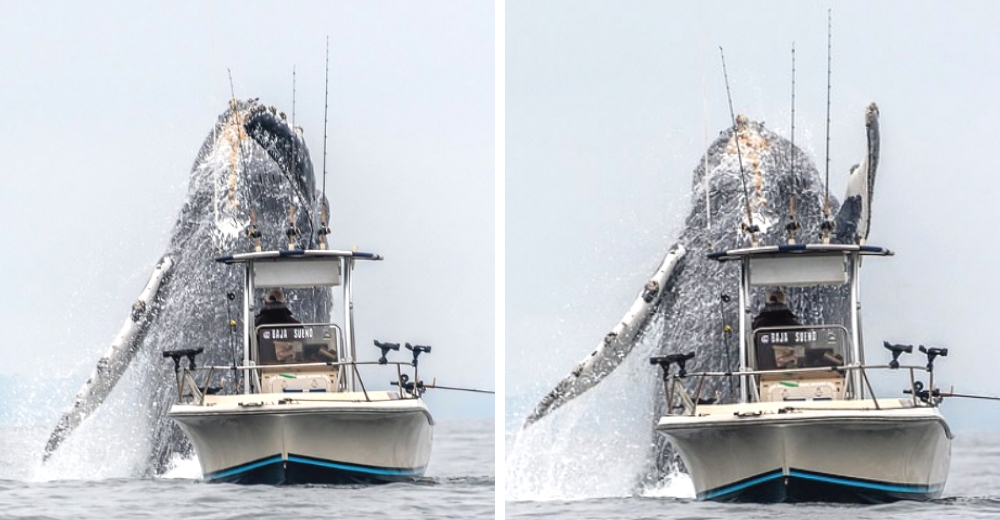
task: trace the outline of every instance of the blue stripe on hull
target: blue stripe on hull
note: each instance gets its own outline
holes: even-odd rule
[[[943,490],[943,483],[929,486],[882,482],[809,472],[791,469],[786,476],[779,470],[762,474],[699,494],[698,499],[731,502],[754,502],[759,503],[792,502],[883,503],[904,500],[928,500],[938,498]]]
[[[411,481],[423,475],[425,468],[388,468],[344,463],[289,454],[286,461],[279,455],[265,458],[209,474],[204,477],[206,481],[248,484],[333,484],[382,483],[402,481]]]

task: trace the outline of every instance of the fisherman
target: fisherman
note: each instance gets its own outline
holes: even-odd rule
[[[255,317],[255,327],[266,325],[299,324],[287,307],[285,297],[281,289],[273,287],[265,296],[262,310]],[[276,341],[274,336],[277,332],[269,331],[270,327],[259,332],[258,341],[258,364],[269,364],[289,362],[294,362],[294,347],[292,342],[284,341]]]
[[[754,319],[752,323],[752,328],[757,329],[761,327],[792,326],[797,326],[801,324],[797,316],[792,312],[788,306],[786,294],[780,289],[774,289],[768,293],[765,305]]]
[[[294,318],[291,312],[287,307],[285,297],[281,289],[277,288],[273,288],[265,296],[263,308],[255,317],[255,323],[257,327],[263,325],[286,324],[298,324],[302,322]]]
[[[751,326],[754,330],[765,327],[797,326],[801,324],[798,319],[788,306],[786,293],[779,289],[774,289],[768,293],[765,305],[754,319]],[[769,342],[762,344],[759,337],[754,340],[757,345],[757,370],[773,370],[779,368],[793,367],[797,365],[797,359],[795,353],[795,349],[786,347],[777,347]]]

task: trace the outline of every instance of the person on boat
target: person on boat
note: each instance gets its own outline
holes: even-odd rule
[[[255,317],[255,328],[264,325],[298,324],[301,322],[292,316],[291,311],[287,308],[284,293],[278,288],[273,288],[265,295],[263,307]],[[258,362],[262,364],[271,364],[295,361],[293,344],[289,342],[274,341],[272,334],[261,331],[258,338],[259,351]]]
[[[298,324],[302,322],[294,318],[291,312],[287,307],[285,297],[281,289],[275,288],[269,291],[265,296],[263,308],[255,317],[255,326],[281,324]]]
[[[752,328],[757,329],[763,327],[788,326],[797,326],[801,324],[798,318],[791,310],[788,306],[787,297],[785,293],[780,289],[774,289],[768,293],[765,305],[754,319],[752,323]]]
[[[778,288],[768,292],[765,305],[754,319],[751,326],[754,330],[764,327],[797,326],[801,324],[798,318],[789,308],[786,294]],[[761,343],[757,337],[757,369],[762,370],[771,370],[796,366],[798,362],[794,348]]]

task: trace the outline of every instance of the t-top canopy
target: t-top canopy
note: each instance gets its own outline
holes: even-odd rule
[[[787,244],[783,245],[763,246],[729,250],[707,254],[708,258],[722,262],[750,257],[773,256],[817,255],[836,256],[844,256],[854,253],[864,256],[893,256],[893,252],[885,248],[875,246],[842,244]]]
[[[358,259],[371,260],[384,260],[380,255],[373,253],[336,250],[276,250],[274,251],[266,251],[235,254],[223,256],[216,258],[217,262],[229,264],[240,263],[245,263],[251,260],[271,259],[281,261],[294,261],[298,259],[324,258],[335,257],[350,257]]]
[[[292,288],[302,288],[340,285],[341,261],[345,258],[371,260],[382,260],[381,256],[372,253],[326,250],[280,250],[245,253],[220,257],[216,261],[228,264],[245,263],[253,268],[253,286],[259,288],[277,287]]]

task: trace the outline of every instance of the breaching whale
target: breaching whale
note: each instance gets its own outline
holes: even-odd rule
[[[164,350],[206,347],[201,364],[230,365],[243,357],[234,351],[238,332],[243,330],[242,317],[235,302],[243,301],[242,273],[213,261],[221,255],[254,250],[256,240],[266,249],[316,248],[322,226],[320,214],[328,207],[325,195],[317,191],[311,160],[300,129],[293,127],[282,112],[253,100],[231,102],[229,108],[220,116],[198,153],[191,172],[188,193],[165,251],[111,346],[56,425],[45,448],[44,457],[47,461],[86,418],[98,409],[128,370],[138,371],[143,385],[134,405],[148,424],[150,454],[138,473],[155,474],[163,470],[174,453],[192,453],[188,440],[165,415],[176,396],[173,367],[158,354]],[[287,292],[288,307],[304,322],[327,322],[333,300],[329,289],[301,289]],[[223,384],[235,385],[231,375]],[[141,358],[146,363],[132,363]]]
[[[760,123],[738,118],[735,127],[724,130],[710,146],[694,172],[692,187],[693,203],[682,232],[649,282],[641,289],[635,303],[611,333],[538,403],[526,420],[521,434],[530,435],[530,426],[586,392],[592,391],[630,357],[696,351],[688,367],[692,371],[733,371],[738,361],[736,338],[728,338],[726,325],[735,323],[737,311],[735,302],[729,304],[723,288],[738,275],[737,266],[708,260],[707,253],[751,245],[747,226],[757,226],[755,237],[760,245],[786,243],[792,230],[798,242],[821,242],[825,222],[833,221],[832,243],[857,243],[866,240],[870,226],[870,210],[879,155],[879,110],[873,102],[864,111],[868,145],[860,165],[853,167],[844,204],[829,195],[824,180],[806,154]],[[842,316],[848,302],[847,294],[825,294],[806,309],[803,289],[790,288],[787,294],[797,315]],[[730,395],[734,388],[722,380],[715,380],[704,387],[702,395]],[[650,388],[636,388],[636,397],[662,394],[662,386],[657,383]],[[660,455],[654,458],[658,466],[665,457],[662,437],[654,437]],[[755,308],[762,307],[762,292],[750,304]],[[658,397],[655,407],[663,409],[663,399]],[[745,173],[741,173],[738,145]]]

